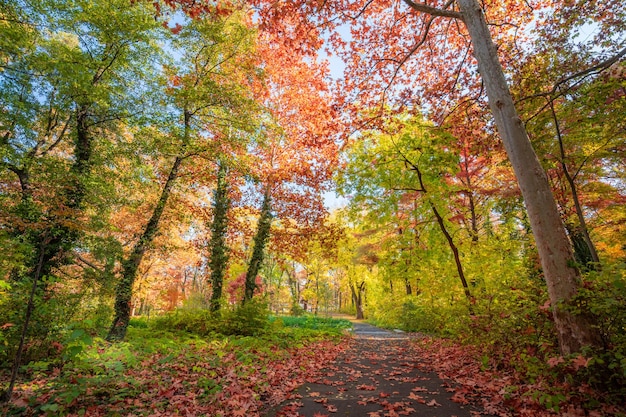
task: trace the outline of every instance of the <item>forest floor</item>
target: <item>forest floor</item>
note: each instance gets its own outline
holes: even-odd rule
[[[289,395],[286,400],[265,412],[266,417],[321,417],[344,416],[383,417],[410,416],[449,417],[504,416],[569,416],[626,416],[624,409],[607,405],[601,406],[594,410],[585,410],[579,401],[568,401],[568,397],[558,398],[551,408],[541,401],[541,384],[523,380],[513,373],[489,370],[470,347],[457,345],[438,338],[381,329],[360,321],[352,320],[354,336],[345,350],[317,376],[308,379],[306,383]]]
[[[135,417],[177,416],[252,417],[323,417],[346,416],[371,417],[420,416],[431,417],[474,417],[478,416],[521,417],[567,416],[574,417],[626,416],[626,408],[604,403],[601,395],[584,386],[566,385],[537,375],[532,378],[511,366],[497,366],[483,349],[457,343],[447,339],[380,329],[360,321],[353,321],[353,337],[342,335],[340,329],[333,333],[317,334],[297,328],[278,327],[259,337],[241,337],[213,335],[202,337],[185,332],[158,331],[149,327],[131,327],[126,342],[113,344],[97,338],[73,359],[62,362],[34,362],[25,367],[10,403],[0,405],[0,416]],[[8,375],[4,370],[0,375],[0,386],[6,386]]]

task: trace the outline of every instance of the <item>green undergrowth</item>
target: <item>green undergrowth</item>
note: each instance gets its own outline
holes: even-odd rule
[[[141,410],[148,406],[142,402],[146,392],[167,392],[168,384],[181,384],[181,391],[195,389],[205,397],[195,402],[202,404],[211,404],[211,399],[225,388],[223,381],[232,377],[250,384],[254,392],[265,390],[267,384],[261,376],[278,363],[290,360],[299,351],[305,351],[311,343],[332,339],[337,343],[345,324],[339,321],[310,319],[300,321],[301,326],[297,326],[288,318],[272,318],[254,315],[250,310],[263,310],[258,305],[244,311],[229,311],[216,315],[203,310],[178,311],[155,319],[135,318],[131,321],[125,341],[118,343],[110,343],[99,337],[75,337],[72,354],[29,363],[23,367],[19,385],[16,390],[19,399],[8,408],[0,409],[0,414],[9,416],[32,415],[62,416],[67,415],[91,415],[90,407],[110,404],[112,409],[129,407]],[[264,386],[255,387],[257,379]],[[195,381],[193,387],[187,387],[190,381]]]
[[[217,313],[204,309],[181,309],[158,317],[149,322],[143,319],[134,319],[132,323],[136,328],[140,326],[163,330],[179,330],[189,332],[197,335],[214,337],[216,335],[257,337],[274,340],[278,343],[283,342],[289,342],[299,338],[335,337],[342,335],[344,330],[350,327],[351,323],[344,319],[324,318],[310,315],[297,317],[287,316],[271,316],[265,304],[254,300],[242,306],[230,309],[225,309]]]
[[[283,316],[274,318],[273,321],[281,320],[285,327],[298,328],[329,331],[330,333],[343,331],[352,327],[351,321],[344,319],[326,318],[310,315],[308,316],[300,316],[296,317],[292,316]]]

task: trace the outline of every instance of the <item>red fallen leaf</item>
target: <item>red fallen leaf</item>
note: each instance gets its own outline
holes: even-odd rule
[[[310,392],[308,395],[311,397],[319,397],[321,394],[318,392]]]
[[[248,410],[244,408],[243,408],[236,410],[232,411],[232,415],[235,417],[243,417],[247,415]]]
[[[547,362],[548,366],[552,368],[553,367],[566,361],[564,359],[562,356],[557,356],[559,357],[555,357],[549,358]]]
[[[326,409],[330,412],[333,413],[338,411],[337,407],[331,404],[327,405],[325,405]]]
[[[467,404],[470,402],[469,401],[465,396],[465,394],[460,392],[456,392],[451,398],[452,401],[461,404]]]
[[[356,389],[357,388],[359,390],[367,390],[372,391],[376,390],[376,387],[372,385],[360,384],[362,385],[357,385]]]
[[[369,412],[368,415],[368,417],[380,417],[380,412]]]
[[[314,402],[318,403],[325,404],[329,401],[328,400],[327,398],[317,398],[319,399],[315,399]]]
[[[441,406],[441,404],[440,404],[434,399],[425,404],[428,406],[434,407]]]
[[[416,387],[411,390],[414,392],[427,392],[428,390],[427,388],[419,386]]]
[[[26,407],[29,403],[28,398],[25,397],[21,397],[12,402],[12,403],[18,407]]]
[[[328,414],[324,414],[317,412],[313,414],[313,417],[329,417],[329,415]]]
[[[416,400],[418,403],[425,404],[426,402],[424,398],[418,395],[411,392],[408,397],[410,399]]]
[[[385,398],[390,396],[391,395],[383,392],[382,392],[378,395],[382,398]]]
[[[578,357],[572,360],[572,364],[574,368],[576,371],[583,367],[587,368],[588,367],[591,360],[591,358],[586,358],[581,355],[578,356]]]

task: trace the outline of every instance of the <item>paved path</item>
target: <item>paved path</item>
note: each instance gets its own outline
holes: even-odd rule
[[[419,358],[411,357],[410,339],[416,337],[405,333],[381,329],[360,321],[354,321],[353,326],[355,337],[350,346],[333,364],[329,364],[322,376],[315,381],[300,387],[294,397],[270,411],[267,417],[313,417],[332,416],[377,417],[414,416],[437,417],[468,417],[480,415],[477,410],[451,401],[454,391],[453,387],[435,375],[421,371]]]

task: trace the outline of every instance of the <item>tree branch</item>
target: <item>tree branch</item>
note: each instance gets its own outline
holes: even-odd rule
[[[464,20],[463,15],[459,12],[451,10],[442,9],[430,6],[423,3],[417,3],[411,0],[403,0],[409,7],[416,11],[429,14],[433,16],[437,16],[453,18],[455,19]],[[454,1],[448,1],[445,6],[446,8],[450,6]]]
[[[79,253],[74,252],[74,254],[75,258],[87,265],[89,267],[101,273],[102,273],[106,272],[100,267],[87,260],[78,254]]]

